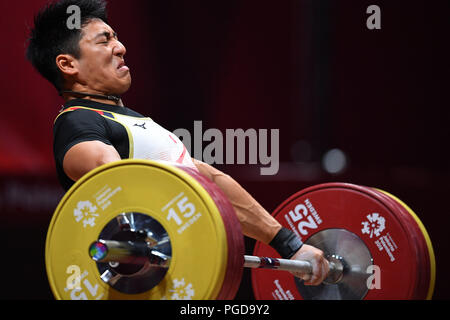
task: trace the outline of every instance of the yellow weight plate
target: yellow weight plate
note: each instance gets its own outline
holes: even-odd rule
[[[153,161],[137,160],[124,160],[97,168],[82,178],[68,191],[59,204],[50,223],[46,243],[46,267],[50,286],[56,299],[74,299],[215,299],[222,287],[227,265],[227,237],[221,216],[213,200],[201,185],[185,171],[167,164]],[[153,288],[141,294],[127,294],[117,291],[101,279],[96,263],[89,257],[88,250],[91,243],[97,240],[102,229],[113,219],[120,214],[131,212],[146,214],[159,222],[169,235],[172,248],[172,258],[169,269],[161,282]]]

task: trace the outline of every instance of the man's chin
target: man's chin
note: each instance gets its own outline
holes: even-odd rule
[[[114,95],[118,95],[118,96],[122,95],[128,91],[131,86],[131,76],[129,76],[129,78],[125,81],[122,80],[121,82],[122,82],[120,86],[113,91],[114,93]]]

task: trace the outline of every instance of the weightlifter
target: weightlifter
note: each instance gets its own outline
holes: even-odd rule
[[[66,102],[54,123],[54,156],[58,178],[63,187],[66,191],[81,177],[98,166],[123,159],[133,158],[153,160],[162,160],[185,165],[195,169],[215,183],[227,196],[234,208],[241,224],[244,235],[270,245],[284,258],[310,261],[313,268],[313,275],[293,273],[304,280],[306,285],[319,285],[328,274],[329,266],[321,250],[303,243],[293,232],[283,227],[247,192],[231,177],[207,164],[190,157],[184,146],[177,136],[160,126],[152,120],[124,106],[120,96],[128,90],[131,84],[131,73],[125,62],[126,48],[119,40],[113,28],[108,24],[105,0],[63,0],[47,4],[35,17],[34,26],[31,31],[26,56],[39,73],[53,85]],[[81,15],[81,29],[69,28],[67,24],[68,14],[67,8],[72,5],[79,6]]]

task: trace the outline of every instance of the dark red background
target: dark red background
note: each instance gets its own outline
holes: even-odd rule
[[[433,242],[437,261],[436,299],[448,299],[450,277],[447,271],[449,246],[447,197],[449,173],[448,149],[449,131],[447,124],[449,117],[447,91],[448,1],[277,1],[188,1],[118,1],[109,3],[110,22],[127,48],[126,60],[132,71],[133,85],[123,98],[126,105],[149,116],[170,130],[178,128],[193,129],[194,120],[203,120],[203,128],[280,129],[280,173],[276,176],[260,177],[255,166],[227,165],[218,167],[233,176],[270,211],[290,195],[301,189],[321,182],[342,181],[381,188],[395,194],[412,207],[426,226]],[[7,250],[2,259],[2,267],[10,276],[3,281],[2,297],[12,299],[52,299],[44,269],[44,245],[47,227],[54,209],[63,193],[56,180],[52,152],[52,123],[63,102],[51,86],[36,73],[24,58],[25,42],[33,15],[46,1],[0,1],[2,108],[0,123],[0,232]],[[322,155],[331,148],[341,148],[350,160],[349,168],[340,175],[329,175],[319,167]],[[378,3],[382,13],[382,29],[373,31],[366,28],[366,7]],[[307,140],[312,147],[311,155],[301,155],[303,166],[295,166],[291,150],[297,140]],[[237,298],[252,298],[246,272]],[[251,252],[254,242],[247,240],[247,251]]]

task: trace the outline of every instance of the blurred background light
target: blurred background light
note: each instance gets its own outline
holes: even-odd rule
[[[341,150],[336,148],[330,150],[325,153],[322,159],[322,166],[325,171],[331,174],[338,174],[342,173],[346,170],[348,161],[347,162],[347,158],[346,154]]]

